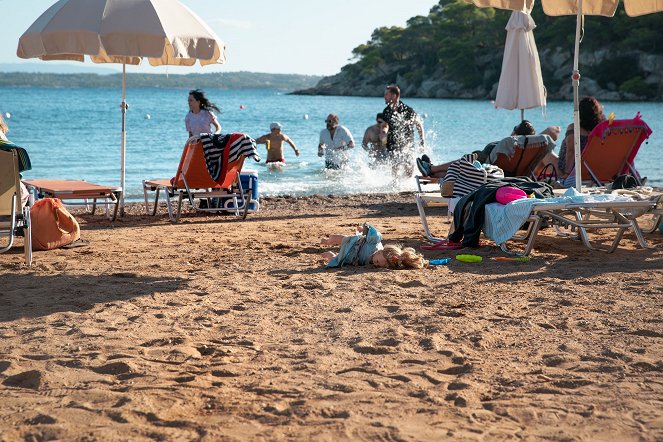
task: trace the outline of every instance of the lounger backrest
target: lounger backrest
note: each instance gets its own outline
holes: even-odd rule
[[[12,216],[12,204],[14,195],[20,195],[20,191],[17,155],[12,151],[0,151],[0,216]],[[16,204],[19,204],[17,199]]]
[[[243,163],[246,157],[240,156],[237,160],[229,164],[227,168],[225,178],[220,187],[223,188],[228,188],[238,180],[238,175],[241,170],[243,166]]]
[[[509,137],[516,139],[524,139],[525,143],[519,143],[515,148],[513,156],[511,157],[504,153],[498,153],[497,158],[494,164],[502,169],[507,177],[526,176],[530,176],[537,165],[554,146],[549,138],[538,135],[531,136]]]
[[[220,185],[215,181],[211,177],[205,161],[202,146],[202,142],[199,138],[195,137],[189,140],[185,146],[175,178],[175,186],[182,189],[186,187],[182,176],[186,177],[187,184],[190,189],[203,189],[207,188],[216,189],[224,189],[228,188],[234,183],[237,178],[237,171],[241,170],[244,159],[243,155],[236,161],[227,166],[224,180]]]
[[[632,163],[643,141],[647,139],[652,132],[648,125],[637,115],[634,119],[605,121],[596,126],[589,135],[587,143],[582,153],[582,180],[588,180],[593,179],[587,167],[591,169],[594,177],[602,183],[613,181],[616,176],[627,173],[628,165]]]

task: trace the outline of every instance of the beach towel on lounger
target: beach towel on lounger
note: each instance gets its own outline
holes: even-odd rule
[[[499,179],[504,178],[504,173],[499,167],[491,165],[480,165],[477,161],[477,154],[467,154],[450,164],[442,183],[443,195],[448,195],[457,198],[461,198],[487,183]]]
[[[221,184],[225,178],[226,166],[240,158],[240,156],[252,157],[257,162],[262,161],[256,149],[256,145],[254,139],[244,133],[220,134],[212,134],[202,133],[200,136],[202,143],[203,152],[208,170],[213,180]]]

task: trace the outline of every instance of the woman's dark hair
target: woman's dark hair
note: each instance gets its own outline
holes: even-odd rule
[[[580,100],[579,105],[579,112],[580,126],[588,132],[605,119],[602,107],[595,97],[587,96]]]
[[[189,94],[193,96],[195,100],[200,102],[200,108],[204,110],[214,110],[220,113],[220,109],[213,103],[207,99],[203,90],[200,89],[190,90]]]
[[[514,131],[513,129],[515,135],[534,135],[536,132],[534,127],[530,121],[526,120],[522,120],[520,124],[514,127]]]

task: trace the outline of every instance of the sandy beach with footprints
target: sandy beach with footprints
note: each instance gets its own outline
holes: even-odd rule
[[[627,235],[614,255],[587,251],[581,244],[544,232],[528,264],[490,260],[503,254],[493,245],[471,251],[484,257],[482,264],[460,263],[417,270],[392,271],[369,268],[323,269],[318,258],[320,236],[351,233],[355,225],[369,221],[383,233],[385,241],[422,246],[422,230],[411,194],[338,197],[268,198],[262,211],[239,223],[232,216],[185,215],[180,224],[171,224],[163,214],[155,218],[143,215],[141,206],[129,206],[129,215],[112,223],[99,216],[77,215],[88,247],[35,253],[33,269],[24,268],[20,246],[0,257],[0,441],[82,440],[86,441],[349,440],[419,441],[434,440],[654,441],[663,439],[663,322],[661,318],[663,275],[663,234],[646,235],[658,250],[637,249],[634,235]],[[464,252],[425,252],[430,259]]]

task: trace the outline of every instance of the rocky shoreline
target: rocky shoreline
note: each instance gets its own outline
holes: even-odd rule
[[[373,96],[382,96],[385,84],[394,83],[400,86],[404,96],[425,98],[470,99],[495,99],[501,67],[501,54],[496,54],[492,60],[480,60],[486,81],[483,86],[472,88],[465,87],[460,79],[449,78],[442,65],[434,73],[419,81],[409,79],[408,74],[413,68],[405,65],[377,66],[374,74],[352,75],[346,70],[332,76],[322,78],[315,87],[291,92],[295,95]],[[581,94],[594,96],[603,101],[663,101],[663,56],[634,51],[630,53],[615,53],[609,50],[601,50],[593,52],[585,51],[580,56]],[[543,50],[539,53],[548,100],[571,100],[573,96],[572,84],[570,80],[574,53],[557,48],[553,50]],[[620,84],[604,79],[611,74],[606,69],[616,59],[629,61],[639,75]]]

